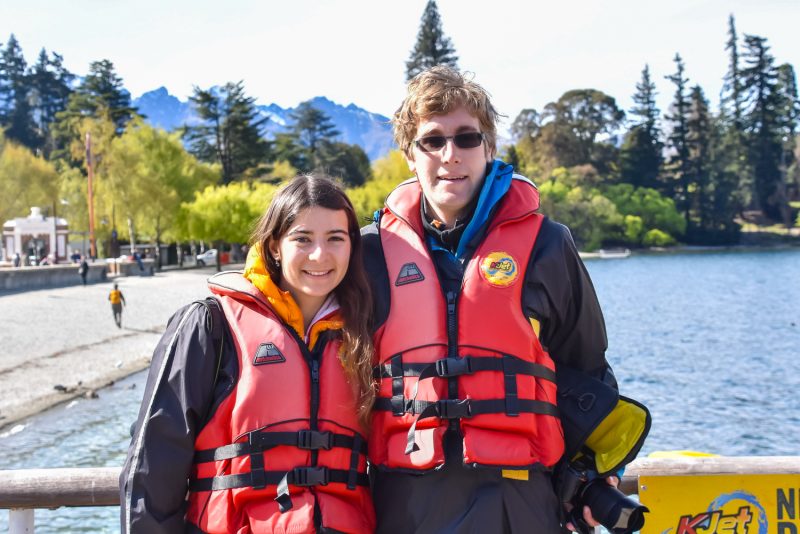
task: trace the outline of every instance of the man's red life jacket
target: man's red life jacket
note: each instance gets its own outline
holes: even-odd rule
[[[187,521],[210,533],[246,532],[251,533],[313,533],[320,526],[347,533],[365,533],[374,531],[375,521],[366,472],[366,444],[357,416],[356,392],[348,382],[338,357],[340,342],[328,331],[321,334],[313,351],[309,351],[304,342],[274,314],[262,293],[238,273],[217,275],[209,286],[220,302],[232,335],[239,361],[239,377],[232,392],[224,399],[195,441],[195,462],[190,487]]]
[[[421,191],[417,180],[401,184],[389,197],[380,222],[380,236],[389,275],[391,305],[388,319],[375,335],[377,374],[380,380],[369,447],[370,461],[383,469],[427,470],[439,467],[444,463],[443,437],[451,421],[458,421],[463,437],[464,465],[522,469],[538,466],[552,467],[564,453],[563,434],[556,406],[555,365],[540,343],[530,320],[522,313],[522,294],[526,267],[543,218],[533,212],[538,206],[538,192],[530,181],[515,178],[487,228],[485,238],[467,265],[459,294],[443,295],[433,260],[426,246],[420,211]]]

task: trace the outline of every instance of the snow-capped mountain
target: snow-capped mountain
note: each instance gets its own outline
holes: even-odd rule
[[[326,114],[339,132],[338,140],[346,143],[359,145],[373,161],[382,157],[395,147],[388,117],[369,112],[351,103],[345,107],[321,96],[313,98],[310,102],[317,109]],[[169,93],[166,88],[162,87],[143,94],[132,102],[145,117],[148,124],[171,131],[184,125],[194,123],[197,119],[190,102],[184,102]],[[295,108],[284,108],[274,104],[256,106],[260,113],[269,117],[265,130],[268,137],[287,130],[292,124],[291,114]]]

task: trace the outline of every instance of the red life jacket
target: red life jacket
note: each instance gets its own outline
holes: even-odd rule
[[[515,178],[489,225],[484,239],[466,267],[460,293],[443,295],[433,260],[426,246],[420,211],[421,190],[417,181],[402,183],[388,198],[380,223],[381,242],[389,274],[391,306],[387,321],[375,335],[377,374],[380,379],[369,447],[370,462],[385,469],[428,470],[444,464],[443,437],[451,421],[458,421],[463,438],[464,465],[519,469],[542,465],[552,467],[564,453],[563,434],[556,406],[555,364],[543,349],[529,319],[521,312],[525,271],[543,217],[534,213],[538,206],[538,192],[531,182]]]
[[[375,520],[366,471],[366,447],[357,416],[356,393],[348,382],[338,357],[340,342],[328,331],[321,334],[313,350],[309,351],[304,342],[274,314],[263,294],[237,272],[215,276],[209,286],[219,299],[232,335],[239,361],[239,377],[234,389],[221,403],[195,441],[195,461],[190,487],[187,521],[210,533],[313,533],[321,526],[347,533],[365,533],[374,531]]]

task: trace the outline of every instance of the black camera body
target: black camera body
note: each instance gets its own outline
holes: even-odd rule
[[[607,484],[606,480],[592,471],[573,465],[565,464],[560,471],[558,478],[559,499],[570,509],[566,512],[565,523],[570,521],[581,534],[590,534],[594,529],[583,520],[583,508],[588,505],[594,518],[610,532],[614,534],[629,534],[642,528],[645,522],[644,513],[649,511],[645,506],[630,498],[614,487]]]

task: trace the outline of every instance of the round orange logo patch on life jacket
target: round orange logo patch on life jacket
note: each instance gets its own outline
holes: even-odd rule
[[[488,254],[482,261],[480,266],[480,270],[484,278],[491,284],[498,287],[507,287],[513,284],[519,278],[519,265],[515,259],[508,253],[499,251]]]

